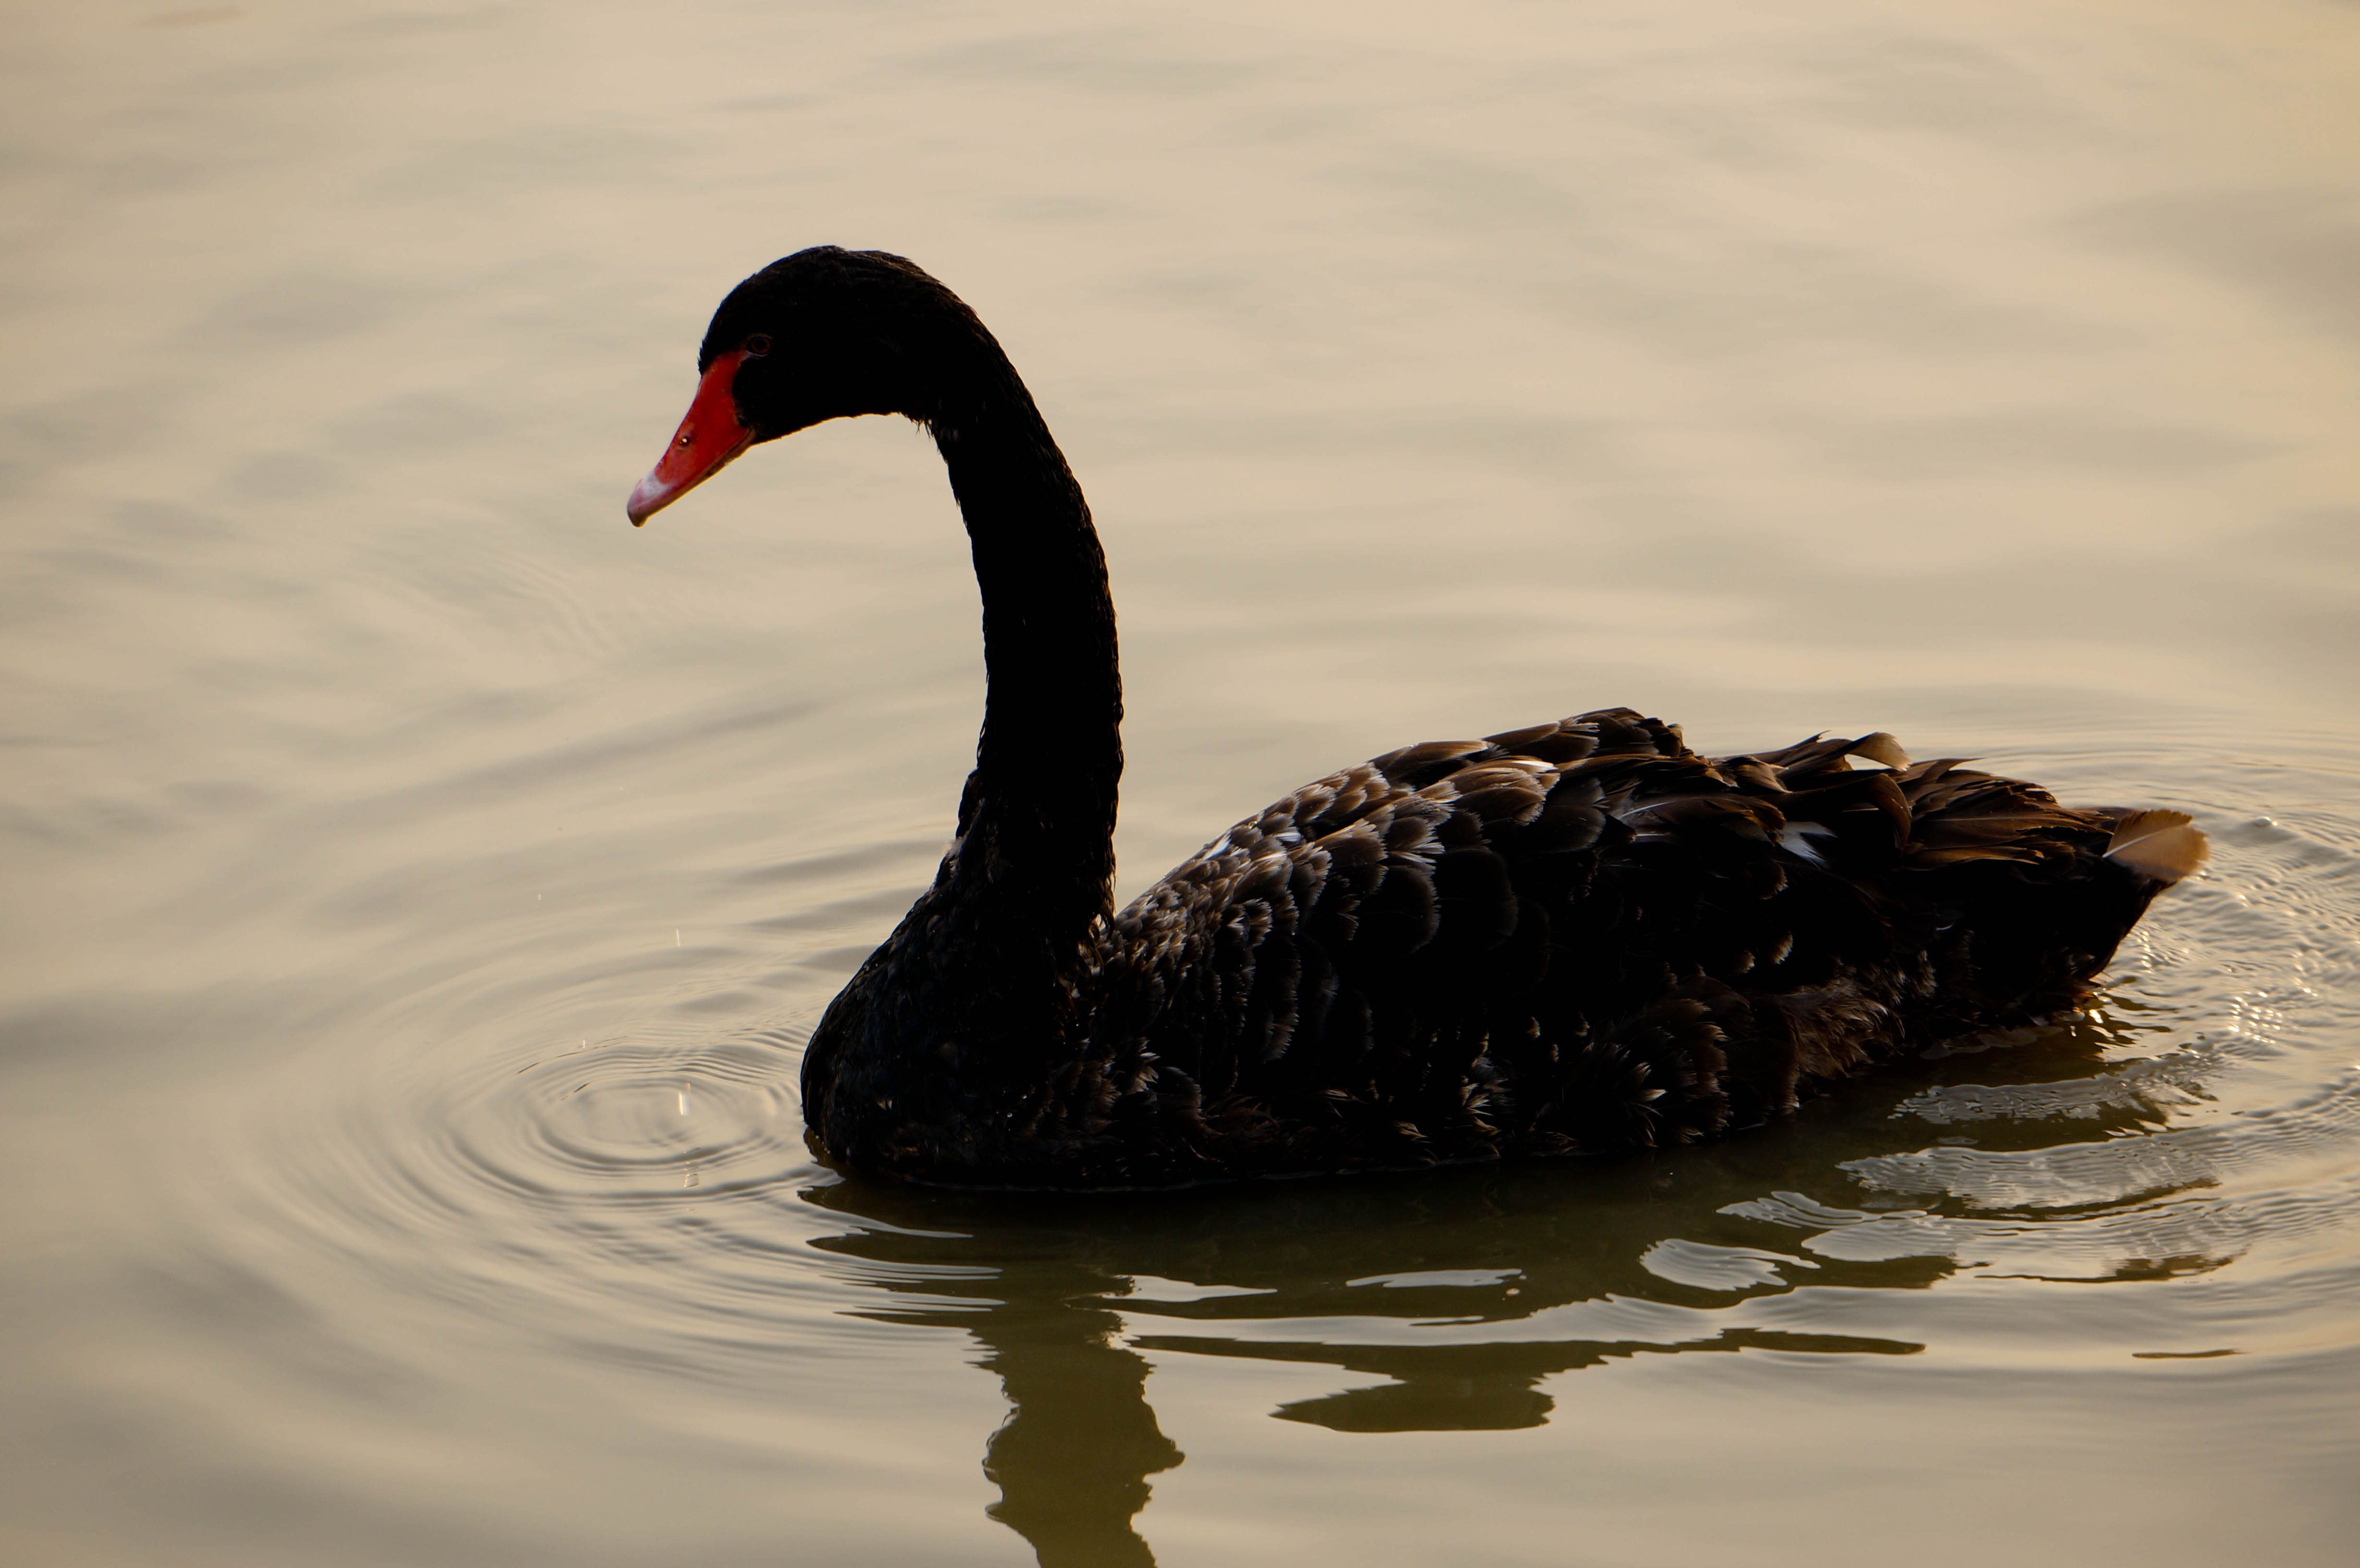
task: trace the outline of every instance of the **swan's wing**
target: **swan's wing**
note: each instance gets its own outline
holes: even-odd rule
[[[1790,1106],[1807,1080],[1839,1076],[1904,1043],[2067,1004],[2159,886],[2158,836],[2194,830],[2121,811],[2067,811],[2038,787],[1939,762],[1913,766],[1889,735],[1831,739],[1713,762],[1688,753],[1676,730],[1620,709],[1480,741],[1413,746],[1317,781],[1229,831],[1118,916],[1098,1011],[1101,1046],[1136,1060],[1240,1160],[1237,1144],[1273,1140],[1273,1163],[1300,1167],[1303,1139],[1327,1139],[1329,1166],[1480,1157],[1507,1147],[1604,1149],[1705,1136]]]
[[[1229,831],[1120,914],[1096,1013],[1101,1044],[1136,1042],[1173,1083],[1185,1079],[1207,1117],[1379,1121],[1418,1141],[1437,1116],[1480,1129],[1491,1070],[1484,1062],[1494,1031],[1533,1036],[1534,1001],[1552,962],[1551,933],[1565,911],[1582,903],[1606,849],[1635,839],[1622,817],[1700,792],[1733,796],[1732,785],[1685,747],[1676,728],[1616,709],[1489,738],[1407,747],[1310,784]],[[1371,1146],[1365,1128],[1338,1141],[1340,1149]]]

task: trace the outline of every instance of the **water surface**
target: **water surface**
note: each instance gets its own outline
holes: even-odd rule
[[[0,735],[0,1065],[5,1554],[40,1563],[1863,1563],[2343,1562],[2360,1515],[2360,752],[2352,679],[2360,565],[2360,9],[2336,3],[1990,5],[1952,17],[1874,4],[1420,7],[158,3],[6,7]],[[620,504],[681,414],[709,309],[753,267],[822,241],[906,252],[966,294],[1011,348],[1092,495],[1117,580],[1130,694],[1122,892],[1304,779],[1413,739],[1481,734],[1614,702],[1665,714],[1715,751],[1870,728],[2042,778],[2069,800],[2180,805],[2213,834],[2217,858],[2128,942],[2091,1018],[1915,1062],[1727,1144],[1627,1161],[1085,1201],[953,1198],[840,1181],[803,1147],[794,1066],[816,1013],[932,872],[981,699],[974,590],[932,447],[902,424],[841,422],[759,452],[637,533]]]

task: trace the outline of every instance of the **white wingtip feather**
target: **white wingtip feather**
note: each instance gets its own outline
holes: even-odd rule
[[[2204,864],[2210,854],[2207,840],[2186,812],[2165,810],[2143,810],[2127,813],[2116,826],[2104,854],[2131,870],[2168,885],[2182,879]]]

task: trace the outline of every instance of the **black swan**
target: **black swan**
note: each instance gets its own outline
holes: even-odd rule
[[[699,351],[700,387],[671,448],[628,501],[635,525],[755,444],[841,416],[901,413],[933,433],[967,527],[982,600],[988,705],[955,836],[930,887],[828,1007],[803,1058],[803,1109],[815,1149],[856,1172],[959,1186],[1100,1189],[1619,1150],[1698,1140],[1773,1118],[1829,1081],[1942,1040],[2070,1010],[2156,895],[2202,863],[2205,840],[2177,811],[2061,808],[2043,789],[1939,760],[1914,764],[1885,733],[1710,760],[1688,751],[1677,727],[1614,708],[1479,739],[1413,745],[1318,779],[1231,829],[1118,913],[1110,903],[1120,707],[1115,624],[1103,554],[1084,497],[1021,378],[971,310],[906,258],[821,246],[783,258],[737,286],[717,309]]]

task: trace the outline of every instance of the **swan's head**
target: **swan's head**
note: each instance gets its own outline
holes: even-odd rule
[[[894,412],[926,420],[966,342],[990,337],[956,297],[913,264],[897,256],[823,246],[781,258],[738,285],[718,307],[699,350],[700,384],[666,454],[631,493],[627,510],[635,526],[707,478],[749,447],[838,417]]]

